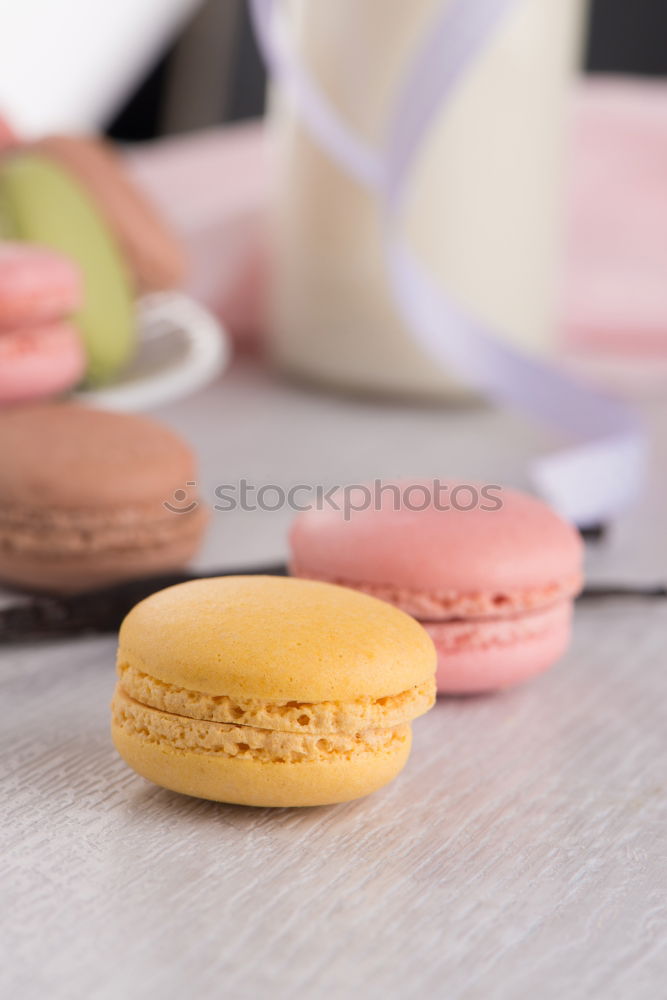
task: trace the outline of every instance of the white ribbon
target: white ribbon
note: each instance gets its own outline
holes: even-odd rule
[[[401,214],[416,154],[436,114],[453,93],[461,77],[517,0],[448,0],[442,6],[408,69],[391,112],[383,150],[375,151],[349,129],[317,87],[292,50],[285,26],[278,16],[276,0],[251,0],[256,33],[271,73],[289,92],[313,137],[341,167],[376,194],[382,207],[385,257],[395,303],[410,333],[431,357],[458,378],[499,403],[513,406],[572,437],[573,446],[535,461],[531,470],[537,488],[563,515],[583,527],[603,522],[626,507],[636,497],[645,476],[646,438],[637,414],[621,401],[511,347],[445,294],[413,256],[402,235]]]

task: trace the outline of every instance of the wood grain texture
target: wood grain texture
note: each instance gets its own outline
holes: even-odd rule
[[[107,727],[115,644],[111,639],[86,639],[1,650],[0,693],[3,707],[1,808],[3,996],[57,1000],[283,997],[456,998],[585,998],[648,1000],[662,994],[667,973],[667,819],[665,735],[667,680],[667,605],[623,600],[579,608],[572,650],[557,668],[536,682],[500,696],[444,700],[414,726],[415,746],[407,769],[395,783],[365,801],[313,810],[255,810],[191,800],[149,785],[127,769],[111,747]],[[251,370],[237,370],[225,384],[164,414],[201,444],[206,489],[238,479],[329,482],[399,473],[458,473],[519,482],[521,464],[542,442],[512,419],[477,410],[452,412],[335,401],[273,383]],[[666,575],[664,481],[658,476],[642,516],[628,517],[592,560],[598,579]],[[221,566],[283,555],[285,513],[217,515],[201,565]],[[652,416],[658,435],[667,424],[658,408]]]

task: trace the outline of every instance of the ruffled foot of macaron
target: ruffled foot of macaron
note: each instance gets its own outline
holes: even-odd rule
[[[582,543],[578,532],[539,499],[507,488],[434,481],[383,483],[384,490],[367,489],[373,497],[364,510],[344,511],[342,495],[340,508],[307,511],[296,518],[291,533],[291,571],[295,576],[329,581],[352,587],[389,602],[417,618],[431,635],[438,652],[438,691],[453,694],[473,693],[503,689],[545,671],[563,655],[569,645],[573,602],[582,585]]]
[[[435,651],[428,635],[413,619],[385,603],[351,590],[320,583],[275,577],[244,576],[196,580],[160,591],[134,607],[119,630],[118,682],[112,708],[112,736],[119,753],[134,770],[154,783],[187,795],[242,805],[283,807],[333,804],[369,795],[396,777],[407,761],[411,745],[411,722],[434,704]]]

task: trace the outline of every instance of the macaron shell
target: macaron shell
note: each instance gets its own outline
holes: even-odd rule
[[[563,602],[540,613],[493,621],[467,621],[423,623],[433,641],[438,655],[436,678],[438,692],[448,694],[471,694],[500,690],[517,684],[543,672],[553,665],[566,652],[571,636],[572,602]]]
[[[153,207],[145,193],[139,190],[131,179],[121,159],[110,145],[94,137],[79,135],[53,135],[36,142],[36,148],[52,158],[69,171],[85,186],[99,207],[125,254],[137,287],[141,291],[161,290],[183,285],[186,270],[184,249]]]
[[[0,404],[16,403],[59,394],[73,387],[83,376],[86,360],[79,333],[68,323],[58,322],[43,326],[0,332]]]
[[[196,465],[194,457],[186,442],[167,427],[146,417],[90,409],[74,404],[55,403],[29,406],[0,414],[0,510],[16,509],[52,517],[55,511],[73,512],[76,518],[86,511],[96,512],[99,517],[136,507],[147,508],[146,516],[167,518],[177,521],[185,515],[177,512],[197,503],[191,492],[181,506],[174,502],[175,514],[166,510],[162,504],[171,500],[175,491],[196,480]]]
[[[162,590],[138,604],[125,618],[119,636],[118,660],[167,683],[213,695],[280,701],[316,702],[392,696],[422,683],[434,675],[435,653],[430,638],[418,623],[392,606],[351,590],[316,582],[265,576],[240,576],[196,580]]]
[[[87,379],[93,383],[102,383],[112,378],[129,360],[135,345],[135,324],[133,298],[128,273],[121,254],[92,199],[66,171],[43,155],[32,152],[18,151],[6,155],[0,168],[0,197],[3,215],[11,229],[13,238],[42,245],[70,257],[82,270],[85,302],[74,318],[82,333],[88,357]]]
[[[73,261],[46,249],[19,243],[1,243],[0,248],[0,330],[43,323],[64,318],[76,311],[82,304],[83,292],[81,276]]]
[[[170,748],[166,745],[151,742],[112,724],[112,738],[118,752],[135,771],[152,782],[177,792],[206,799],[259,807],[290,807],[324,805],[347,801],[370,794],[389,782],[402,770],[410,754],[411,736],[409,730],[406,738],[392,753],[343,757],[329,761],[290,763],[258,761]]]
[[[404,491],[408,485],[414,488],[413,506],[417,506],[425,494],[417,490],[433,490],[433,481],[425,481],[385,483],[379,509],[371,502],[366,509],[352,512],[347,521],[343,510],[312,510],[299,515],[294,521],[290,535],[293,565],[299,575],[338,582],[352,586],[379,585],[424,594],[445,595],[450,601],[463,595],[486,595],[497,601],[500,614],[508,594],[548,588],[568,580],[577,589],[581,571],[583,546],[577,531],[540,500],[507,488],[495,489],[494,499],[484,500],[483,484],[470,484],[480,500],[474,508],[441,510],[432,505],[424,509],[410,509],[404,505],[395,511],[390,486]],[[458,499],[461,508],[470,502],[471,492],[460,492]],[[445,486],[462,488],[462,484],[441,482]]]

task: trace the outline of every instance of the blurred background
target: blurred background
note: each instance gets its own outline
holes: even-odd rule
[[[340,387],[421,396],[451,395],[392,311],[373,206],[316,147],[303,124],[273,92],[269,108],[265,68],[255,42],[248,0],[121,0],[98,11],[84,0],[36,1],[0,7],[0,109],[22,140],[60,131],[99,131],[127,147],[130,170],[183,242],[189,269],[185,291],[219,318],[238,347],[266,342],[273,361],[286,372]],[[452,297],[523,350],[566,357],[578,368],[633,396],[667,385],[667,295],[662,278],[667,261],[667,211],[660,174],[667,159],[667,45],[667,7],[658,0],[564,0],[558,7],[517,5],[518,15],[467,75],[461,99],[432,123],[411,184],[414,195],[405,229],[414,248]],[[303,56],[345,122],[374,146],[381,140],[395,84],[432,2],[421,0],[408,14],[400,4],[310,5],[292,0],[285,4]],[[572,57],[584,74],[571,99]],[[385,373],[376,377],[378,350],[383,350]],[[323,287],[330,296],[321,325]],[[344,75],[335,73],[341,58],[348,60]],[[268,109],[268,129],[255,127]],[[344,259],[353,244],[356,259]]]
[[[84,0],[34,0],[21,6],[0,2],[0,123],[5,116],[17,146],[51,133],[99,132],[119,144],[129,176],[148,197],[181,245],[186,266],[179,281],[154,287],[181,291],[219,324],[225,357],[197,370],[194,355],[208,337],[189,312],[180,346],[166,345],[160,356],[141,322],[127,363],[110,374],[128,388],[121,408],[146,409],[193,392],[218,377],[232,352],[251,353],[298,381],[365,394],[451,402],[469,389],[445,365],[437,367],[399,313],[387,271],[376,194],[357,182],[313,138],[311,125],[268,83],[247,0],[119,0],[111,7],[95,8]],[[557,3],[516,4],[433,119],[411,170],[404,225],[407,241],[453,302],[521,351],[556,359],[633,398],[664,396],[667,383],[667,203],[664,180],[667,169],[667,7],[658,0],[563,0]],[[297,51],[348,128],[374,149],[379,149],[404,70],[438,5],[434,0],[413,3],[284,0]],[[137,385],[145,373],[164,373],[159,393]],[[121,396],[110,393],[101,402],[120,407]],[[188,353],[190,367],[173,358],[180,349]]]
[[[265,73],[255,43],[245,0],[204,0],[187,20],[176,37],[165,46],[123,105],[107,124],[107,133],[118,140],[135,141],[256,117],[263,112],[265,99]],[[667,7],[662,0],[594,0],[590,6],[588,32],[583,59],[584,68],[590,73],[619,73],[653,77],[667,76]]]

